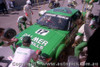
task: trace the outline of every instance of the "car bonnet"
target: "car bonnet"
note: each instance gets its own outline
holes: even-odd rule
[[[42,53],[45,53],[49,55],[50,56],[53,52],[53,51],[57,50],[56,49],[65,38],[66,36],[69,32],[67,31],[65,31],[53,29],[48,28],[37,24],[35,24],[31,26],[17,35],[16,34],[16,38],[20,39],[19,40],[16,44],[22,43],[22,40],[24,36],[30,36],[32,41],[31,44],[31,46],[30,46],[33,50],[37,50],[37,49],[42,51]]]

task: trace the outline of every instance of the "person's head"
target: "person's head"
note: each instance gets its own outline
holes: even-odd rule
[[[89,14],[88,19],[91,19],[95,16],[92,14],[93,13]]]
[[[29,47],[31,43],[31,38],[28,36],[24,36],[23,39],[23,46],[25,46]]]
[[[23,17],[23,21],[26,21],[27,19],[24,15]]]
[[[31,2],[28,0],[26,2],[26,4],[31,5]]]
[[[0,28],[0,36],[4,35],[3,34],[4,28]]]

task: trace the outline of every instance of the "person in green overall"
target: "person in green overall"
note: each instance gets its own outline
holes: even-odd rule
[[[88,40],[92,35],[94,31],[94,28],[92,28],[88,25],[90,24],[86,24],[86,23],[82,25],[79,29],[76,37],[75,38],[74,45],[73,43],[72,47],[75,47],[74,52],[74,56],[79,57],[79,55],[83,48],[87,46],[87,42]],[[82,42],[80,44],[79,42],[82,38]],[[78,45],[78,43],[79,43],[79,44]],[[76,45],[77,45],[77,46],[76,47]]]
[[[27,18],[24,16],[19,16],[17,21],[19,30],[20,32],[23,31],[22,25],[23,25],[25,30],[27,28],[26,25]]]
[[[96,23],[97,24],[94,18],[93,14],[89,14],[88,18],[88,22],[87,22],[80,27],[78,31],[77,36],[75,38],[74,45],[73,43],[72,47],[75,47],[74,53],[76,54],[74,55],[78,57],[82,49],[87,46],[87,42],[88,40],[92,35],[96,29],[97,28],[96,25],[97,27]],[[82,42],[79,44],[77,43],[79,43],[82,38]],[[99,24],[98,23],[98,25],[99,25]],[[77,46],[76,47],[76,45],[77,45]]]

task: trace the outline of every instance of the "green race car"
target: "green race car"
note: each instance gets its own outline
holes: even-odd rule
[[[32,40],[30,48],[32,48],[34,50],[41,50],[42,52],[39,57],[39,60],[36,62],[35,63],[32,59],[31,61],[31,65],[33,65],[33,67],[34,67],[35,64],[36,67],[40,67],[44,66],[43,67],[47,66],[46,62],[61,62],[66,58],[62,58],[63,54],[63,50],[69,45],[72,40],[74,40],[74,38],[78,29],[77,21],[78,21],[81,16],[81,12],[79,10],[65,7],[62,7],[58,8],[52,9],[48,11],[47,11],[39,18],[35,24],[29,27],[20,33],[15,36],[15,38],[18,38],[19,40],[16,44],[15,42],[15,47],[12,47],[13,51],[17,48],[17,47],[22,45],[22,38],[25,36],[30,36]],[[49,58],[52,58],[50,61]]]

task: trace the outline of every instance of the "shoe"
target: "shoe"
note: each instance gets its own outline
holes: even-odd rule
[[[4,57],[5,56],[0,56],[0,62]]]

